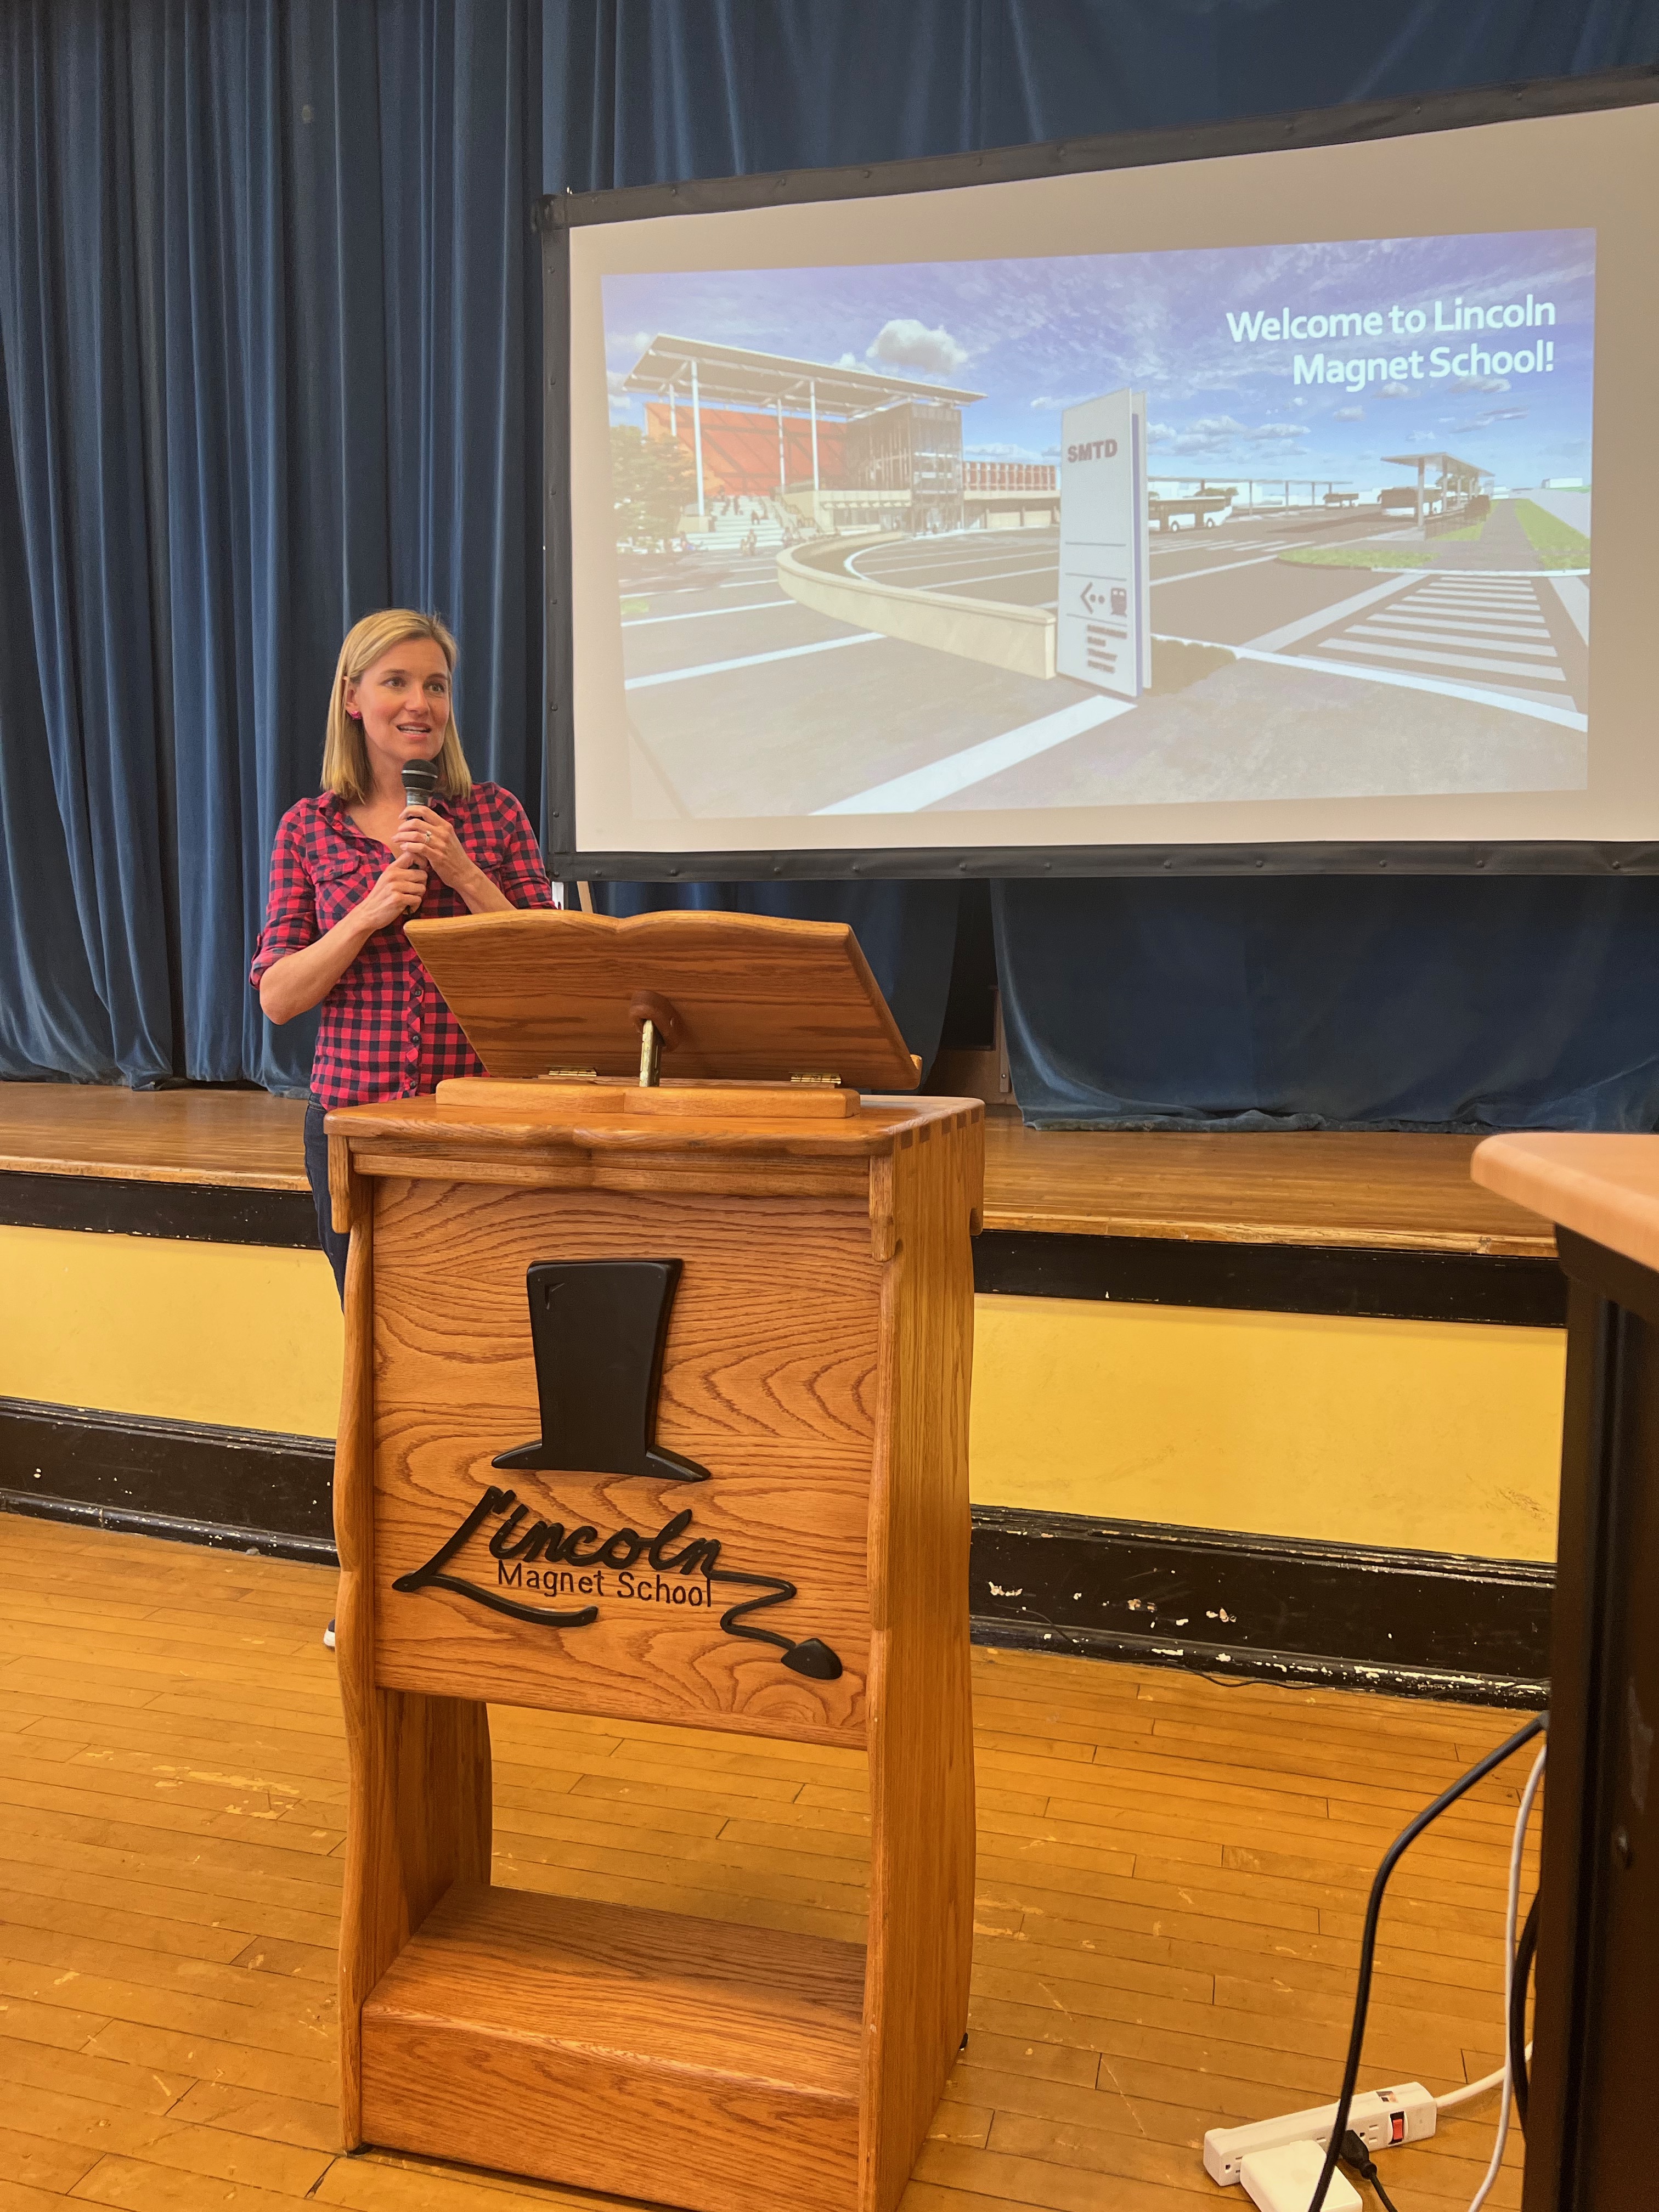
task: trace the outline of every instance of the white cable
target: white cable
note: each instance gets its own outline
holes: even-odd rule
[[[1506,1909],[1504,2029],[1505,2059],[1498,2077],[1502,2084],[1502,2098],[1493,2150],[1486,2172],[1468,2210],[1478,2212],[1486,2201],[1500,2169],[1506,2144],[1513,2086],[1510,2064],[1509,2026],[1511,2006],[1520,1884],[1525,1839],[1532,1807],[1545,1770],[1547,1742],[1540,1747],[1522,1793],[1514,1831]]]
[[[1443,2114],[1475,2100],[1498,2087],[1504,2078],[1504,2069],[1500,2068],[1477,2081],[1437,2097],[1435,2100],[1437,2110]],[[1533,2046],[1529,2042],[1526,2047],[1527,2058],[1530,2060]]]

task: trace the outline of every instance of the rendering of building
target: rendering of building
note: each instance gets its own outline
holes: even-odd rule
[[[659,334],[622,381],[623,391],[646,397],[647,435],[678,440],[693,459],[696,518],[703,521],[721,499],[780,499],[820,530],[886,528],[923,533],[962,526],[965,518],[962,410],[984,395],[921,380]]]

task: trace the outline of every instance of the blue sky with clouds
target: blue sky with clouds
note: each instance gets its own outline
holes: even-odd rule
[[[603,280],[607,364],[614,382],[659,331],[816,360],[893,369],[986,393],[963,416],[967,450],[1005,458],[1053,458],[1064,406],[1129,384],[1146,389],[1154,473],[1335,477],[1364,490],[1403,477],[1382,455],[1443,448],[1493,471],[1499,484],[1537,484],[1544,477],[1590,476],[1595,233],[1580,229],[980,262],[629,275]],[[1528,294],[1555,304],[1554,328],[1323,341],[1235,343],[1226,313],[1382,313],[1387,330],[1392,307],[1450,319],[1456,299],[1481,306],[1524,301]],[[1369,383],[1363,391],[1294,383],[1292,356],[1402,357],[1414,347],[1424,356],[1422,377]],[[1552,372],[1428,375],[1430,347],[1514,353],[1541,337],[1554,341]],[[616,397],[612,419],[642,421],[639,403]]]

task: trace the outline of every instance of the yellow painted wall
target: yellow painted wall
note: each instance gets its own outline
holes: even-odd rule
[[[1237,1312],[988,1295],[977,1299],[970,1461],[974,1503],[1492,1557],[1546,1559],[1553,1558],[1566,1340],[1562,1330]]]
[[[341,1316],[331,1271],[322,1253],[21,1227],[0,1227],[0,1395],[160,1418],[320,1437],[334,1435],[338,1414],[343,1339]]]
[[[1553,1557],[1565,1349],[1562,1331],[1208,1310],[994,1296],[977,1299],[970,1474],[975,1504],[1499,1557]],[[324,1437],[335,1432],[340,1385],[341,1320],[328,1263],[317,1253],[21,1228],[0,1228],[0,1395],[161,1418]]]

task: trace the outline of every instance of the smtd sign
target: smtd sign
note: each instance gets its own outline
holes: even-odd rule
[[[1063,415],[1056,672],[1120,697],[1136,700],[1151,684],[1148,493],[1145,459],[1145,395],[1125,389],[1066,410]]]

